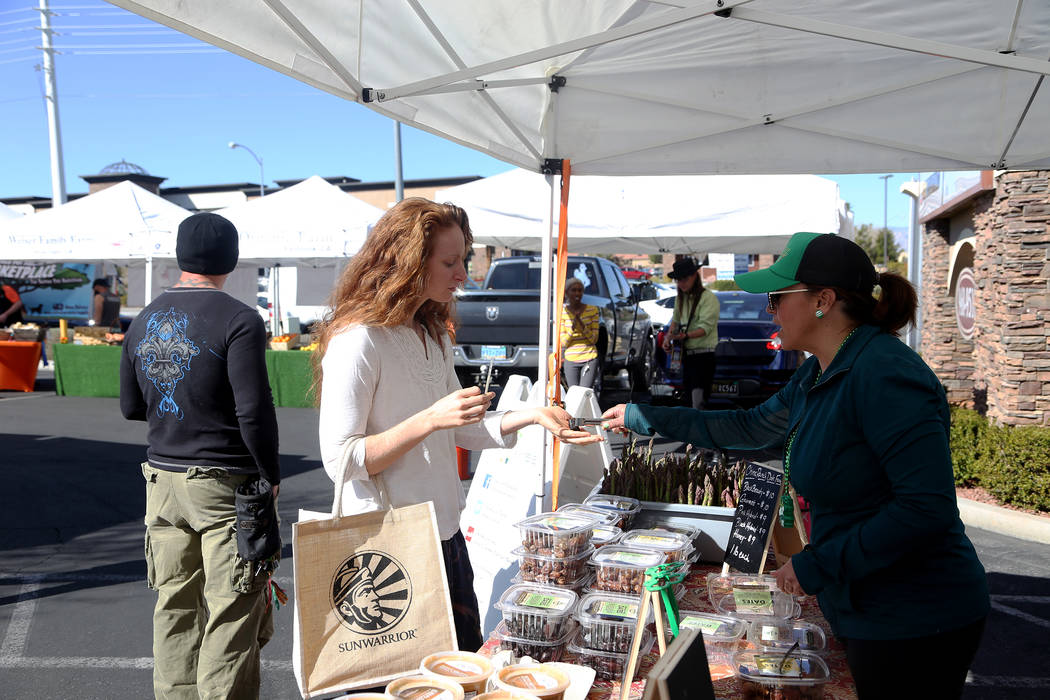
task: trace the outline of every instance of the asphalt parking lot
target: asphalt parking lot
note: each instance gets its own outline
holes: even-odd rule
[[[61,397],[42,391],[31,394],[0,392],[0,463],[5,483],[0,518],[0,697],[138,700],[151,696],[151,614],[155,595],[145,587],[142,547],[144,500],[139,464],[144,456],[144,425],[121,420],[115,399]],[[1050,670],[1046,640],[1050,624],[1050,552],[1046,546],[982,530],[969,531],[986,566],[993,593],[993,612],[966,691],[965,698],[1033,700],[1050,696]],[[321,510],[330,507],[331,485],[320,466],[316,442],[316,412],[311,409],[278,409],[283,479],[280,503],[286,560],[277,574],[280,585],[291,591],[291,526],[299,508]],[[263,698],[299,698],[291,670],[291,608],[278,611],[276,638],[263,650]]]

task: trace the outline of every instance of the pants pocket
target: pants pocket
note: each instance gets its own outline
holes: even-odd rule
[[[233,591],[243,594],[255,593],[261,591],[273,572],[267,561],[252,562],[245,559],[236,551],[236,533],[231,531],[233,564],[231,574],[231,587]]]
[[[144,538],[144,554],[146,566],[146,582],[149,589],[158,590],[156,586],[156,568],[154,560],[152,544],[148,529]]]

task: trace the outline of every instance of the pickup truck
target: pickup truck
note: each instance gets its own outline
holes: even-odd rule
[[[454,363],[462,386],[484,385],[490,361],[493,367],[492,384],[501,386],[511,374],[522,374],[536,381],[539,356],[540,277],[542,264],[539,256],[513,256],[494,260],[480,289],[458,291],[456,302],[457,325]],[[571,255],[568,259],[568,277],[578,277],[584,284],[583,303],[598,306],[601,312],[601,325],[598,345],[600,364],[595,390],[600,393],[603,374],[629,370],[634,390],[647,390],[654,375],[655,338],[648,315],[639,305],[638,295],[615,264],[603,258]]]

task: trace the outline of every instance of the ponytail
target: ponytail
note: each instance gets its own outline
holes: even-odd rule
[[[879,274],[877,290],[881,287],[881,295],[877,300],[870,294],[863,293],[834,288],[837,295],[844,303],[844,312],[852,319],[860,323],[878,326],[882,331],[896,335],[907,325],[915,323],[917,304],[917,294],[912,284],[905,278],[897,274],[887,272]]]

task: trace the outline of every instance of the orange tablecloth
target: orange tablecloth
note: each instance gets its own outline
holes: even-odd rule
[[[855,700],[857,696],[846,660],[844,648],[835,640],[814,596],[807,596],[800,599],[802,611],[801,619],[819,625],[823,630],[828,640],[828,650],[823,656],[831,673],[831,680],[825,687],[825,699],[830,700]],[[703,612],[716,612],[708,599],[706,580],[707,572],[720,571],[721,567],[695,566],[686,581],[686,592],[679,604],[679,609]],[[620,682],[596,680],[587,700],[618,700],[620,693]],[[712,681],[717,698],[741,698],[739,683],[734,676]],[[653,652],[642,659],[641,670],[636,676],[644,678],[658,658],[658,649],[654,642]],[[631,699],[638,700],[643,696],[645,680],[637,680],[632,684]],[[491,637],[479,652],[490,656],[498,647],[498,641]],[[560,661],[572,663],[574,659],[567,652]]]
[[[0,341],[0,390],[13,390],[29,392],[33,390],[42,348],[40,342],[16,341]]]

